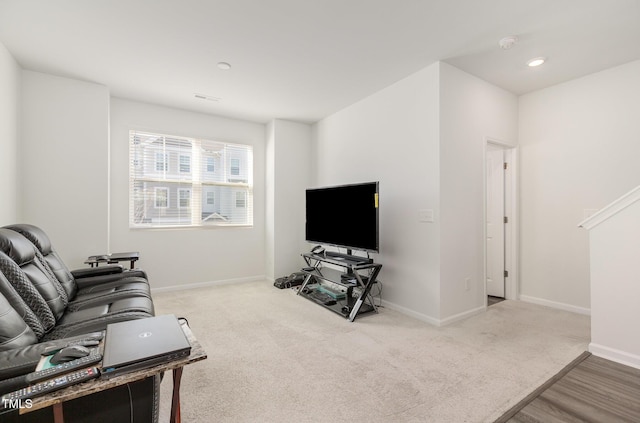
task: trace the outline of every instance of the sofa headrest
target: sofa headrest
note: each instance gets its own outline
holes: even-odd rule
[[[52,246],[49,238],[45,232],[40,228],[34,225],[28,224],[14,224],[3,227],[17,232],[21,234],[25,237],[45,256],[52,252]]]
[[[31,262],[34,260],[36,252],[35,247],[29,240],[19,233],[6,228],[0,228],[0,251],[2,251],[6,254],[16,263],[20,266]]]

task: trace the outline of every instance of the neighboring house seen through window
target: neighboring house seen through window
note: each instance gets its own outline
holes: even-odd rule
[[[187,226],[247,225],[253,225],[253,152],[251,146],[131,130],[129,139],[130,151],[130,208],[129,221],[130,227],[145,228]]]

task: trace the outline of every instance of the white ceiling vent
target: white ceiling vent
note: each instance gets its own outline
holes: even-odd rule
[[[197,94],[198,93],[194,94],[194,96],[195,98],[214,102],[218,102],[222,99],[221,98],[207,95],[201,94]]]

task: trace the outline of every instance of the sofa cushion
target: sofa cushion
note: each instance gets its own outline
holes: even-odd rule
[[[125,312],[114,314],[109,314],[99,317],[82,321],[75,322],[60,326],[56,326],[53,330],[44,335],[44,337],[39,341],[48,341],[80,335],[85,333],[105,330],[108,324],[137,319],[152,317],[149,313],[133,311],[135,312]]]

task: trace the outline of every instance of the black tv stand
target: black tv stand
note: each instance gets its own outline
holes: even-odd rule
[[[372,259],[368,257],[364,257],[356,256],[351,253],[351,250],[347,250],[347,254],[336,252],[330,251],[326,251],[325,254],[326,257],[331,258],[338,260],[344,260],[355,263],[364,263],[366,264],[373,263]]]
[[[378,312],[370,292],[382,267],[381,264],[373,263],[372,259],[342,254],[337,257],[321,254],[305,253],[301,255],[309,266],[301,270],[307,275],[298,291],[298,294],[339,314],[353,322],[358,315],[370,312]],[[324,301],[313,293],[319,289],[334,296],[334,301]],[[322,267],[323,264],[331,264],[338,268]],[[319,283],[312,285],[312,280]]]

